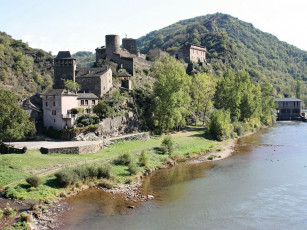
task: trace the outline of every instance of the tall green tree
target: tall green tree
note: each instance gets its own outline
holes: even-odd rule
[[[18,100],[16,95],[9,91],[4,90],[0,90],[0,143],[4,140],[18,140],[24,138],[27,134],[31,132],[35,132],[35,124],[30,121],[28,116],[22,109],[18,104]]]
[[[296,98],[300,99],[302,95],[301,82],[302,81],[298,80],[296,82],[296,93],[295,91],[296,95]]]
[[[215,91],[216,83],[214,79],[212,77],[205,73],[198,73],[192,78],[191,89],[191,105],[190,110],[193,114],[195,118],[195,127],[198,119],[202,119],[203,123],[205,122],[205,119],[208,114],[208,113],[213,107],[213,99]]]
[[[152,68],[153,73],[156,79],[153,90],[154,97],[153,101],[152,118],[154,122],[156,132],[159,133],[167,132],[172,130],[175,128],[179,128],[185,125],[185,119],[189,112],[187,108],[190,102],[190,98],[189,91],[191,81],[190,77],[186,74],[184,66],[178,61],[174,58],[169,56],[170,55],[166,55],[156,61]]]

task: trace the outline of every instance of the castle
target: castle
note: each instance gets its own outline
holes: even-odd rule
[[[54,82],[53,89],[49,89],[43,97],[44,126],[59,129],[69,128],[74,126],[77,116],[73,113],[73,109],[77,107],[82,107],[87,115],[92,112],[92,107],[98,103],[98,99],[111,90],[113,86],[112,77],[112,71],[109,65],[109,61],[113,62],[117,64],[117,69],[124,69],[133,76],[135,72],[135,66],[140,65],[150,67],[151,63],[146,61],[146,56],[141,54],[136,45],[136,39],[126,38],[122,39],[122,49],[120,46],[120,37],[117,35],[106,35],[106,45],[96,49],[96,62],[93,68],[77,68],[76,63],[76,59],[72,57],[69,51],[60,51],[54,60]],[[70,80],[76,82],[81,85],[80,92],[76,93],[64,89],[66,80]],[[131,89],[130,75],[118,75],[118,76],[122,81],[122,86]]]
[[[136,66],[148,67],[152,66],[150,62],[146,61],[146,55],[141,54],[137,48],[136,39],[128,38],[122,38],[122,49],[120,46],[120,37],[117,35],[106,35],[105,40],[106,41],[105,46],[96,49],[96,66],[100,66],[104,65],[107,61],[111,61],[117,63],[119,69],[124,69],[133,76],[135,74],[135,70]]]

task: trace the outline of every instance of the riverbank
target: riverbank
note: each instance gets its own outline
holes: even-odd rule
[[[196,129],[188,131],[171,134],[176,144],[176,149],[171,158],[165,155],[157,154],[156,148],[160,146],[162,137],[154,137],[152,141],[142,142],[125,142],[114,145],[109,150],[114,156],[106,161],[101,161],[101,157],[96,159],[88,160],[87,163],[92,162],[103,163],[112,161],[121,151],[114,151],[120,147],[126,146],[126,149],[133,150],[132,146],[143,144],[132,152],[136,160],[145,145],[150,159],[149,164],[150,167],[140,169],[137,175],[131,177],[127,172],[127,167],[114,165],[112,173],[117,177],[116,181],[117,185],[116,187],[105,185],[110,182],[104,180],[104,183],[98,180],[90,180],[75,186],[70,186],[66,188],[50,187],[52,181],[54,181],[54,176],[48,175],[43,177],[44,181],[43,185],[36,189],[29,189],[24,182],[15,186],[18,198],[23,200],[26,204],[29,199],[35,199],[39,201],[38,209],[30,212],[35,219],[35,223],[42,228],[52,224],[61,211],[53,208],[63,202],[66,197],[74,196],[81,191],[91,188],[99,188],[104,190],[111,194],[123,196],[125,201],[129,203],[130,208],[136,207],[136,204],[155,198],[152,194],[143,194],[141,190],[141,178],[158,169],[170,167],[174,166],[179,163],[185,163],[194,164],[206,161],[214,161],[224,159],[230,156],[233,148],[237,139],[218,142],[208,140],[203,137],[203,129]],[[50,206],[50,200],[54,200],[53,205]],[[63,208],[63,212],[68,211]]]
[[[130,184],[122,184],[115,188],[110,189],[98,186],[93,186],[88,189],[101,189],[111,195],[110,199],[121,199],[125,202],[125,206],[127,210],[136,208],[145,202],[150,200],[155,199],[155,194],[146,194],[142,188],[143,176],[139,176],[141,177],[135,182]],[[161,169],[165,169],[169,168],[174,167],[178,164],[196,164],[208,161],[212,162],[224,159],[231,156],[235,145],[238,138],[235,139],[224,141],[219,147],[217,151],[208,151],[205,155],[199,156],[193,155],[186,158],[185,159],[181,158],[181,162],[173,164],[167,164],[163,166],[154,168],[151,173],[157,170]],[[65,198],[61,198],[55,202],[55,207],[61,207],[62,213],[52,207],[50,209],[48,212],[40,212],[38,215],[34,213],[34,216],[40,216],[34,220],[39,230],[45,228],[49,226],[59,227],[58,221],[65,213],[70,211],[68,206],[65,202]],[[211,155],[215,155],[218,156],[212,159],[213,160],[208,159]],[[80,191],[81,192],[85,190],[78,190],[73,196],[77,195]],[[122,214],[128,212],[125,210],[121,212]]]

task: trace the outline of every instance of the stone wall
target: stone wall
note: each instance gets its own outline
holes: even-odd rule
[[[79,154],[77,155],[88,153],[95,153],[101,149],[103,145],[99,144],[96,143],[94,144],[82,146],[67,147],[57,148],[44,148],[42,147],[40,151],[44,154],[52,154],[56,153],[67,154]]]
[[[134,75],[134,58],[128,57],[122,57],[118,54],[113,54],[111,58],[111,60],[117,63],[120,67],[120,68],[124,68],[125,69],[132,75]]]

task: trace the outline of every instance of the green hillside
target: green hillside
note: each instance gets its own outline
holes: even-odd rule
[[[276,37],[268,33],[265,33],[256,28],[251,24],[225,14],[218,13],[211,15],[202,16],[178,22],[160,30],[154,31],[138,39],[138,45],[142,52],[146,53],[151,49],[156,48],[160,48],[164,50],[172,50],[187,42],[198,45],[204,46],[208,49],[207,58],[210,65],[205,67],[205,71],[220,74],[227,68],[235,70],[244,69],[248,71],[254,81],[270,80],[274,85],[278,94],[290,95],[295,96],[296,80],[302,80],[307,81],[307,52],[281,41]]]
[[[92,67],[94,64],[96,60],[96,58],[95,54],[89,51],[79,51],[71,56],[74,58],[76,58],[76,63],[78,67]]]
[[[15,91],[21,97],[29,96],[42,91],[53,84],[52,76],[53,76],[52,62],[53,58],[52,55],[40,49],[35,49],[31,48],[25,43],[20,40],[15,40],[10,36],[3,32],[0,32],[0,89],[7,89]]]

